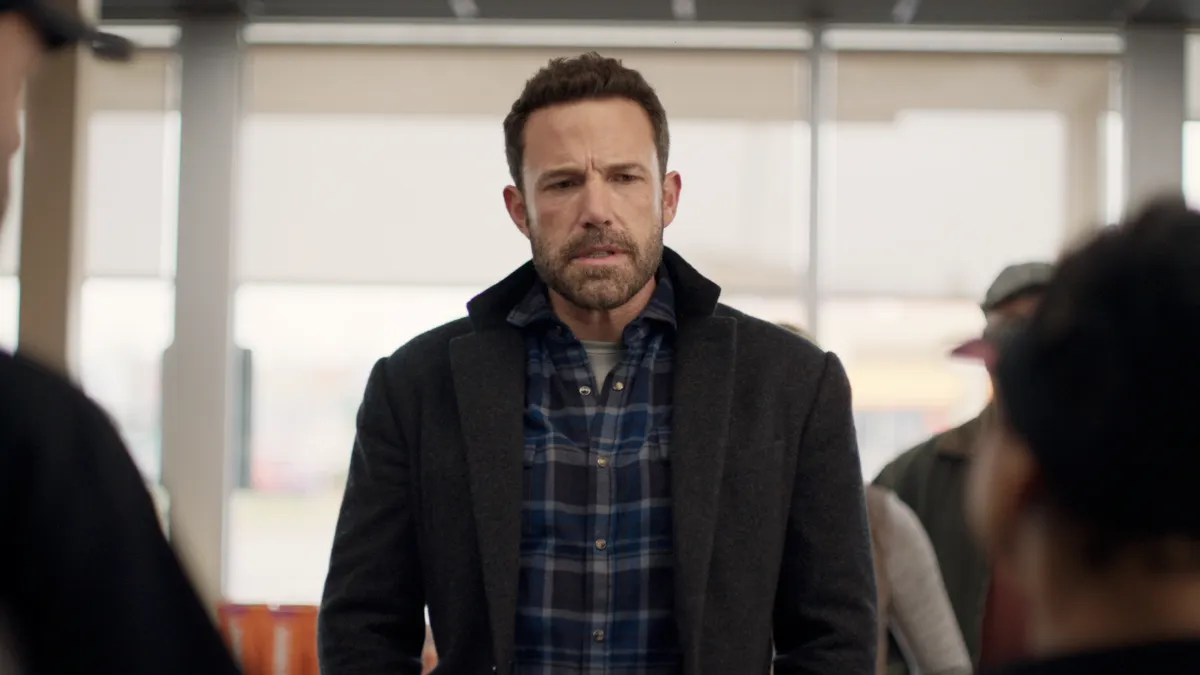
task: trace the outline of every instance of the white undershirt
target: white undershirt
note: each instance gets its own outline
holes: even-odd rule
[[[602,387],[610,374],[620,362],[626,348],[622,342],[613,343],[609,342],[581,341],[582,345],[587,353],[590,365],[597,384]]]

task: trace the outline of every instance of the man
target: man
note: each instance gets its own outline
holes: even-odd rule
[[[5,538],[0,563],[0,611],[9,634],[0,635],[0,671],[63,675],[88,673],[232,675],[238,671],[163,535],[154,506],[140,475],[106,415],[70,383],[19,357],[0,353],[0,530]],[[43,50],[80,42],[90,43],[103,56],[128,56],[129,44],[100,34],[31,0],[0,0],[0,215],[8,195],[8,167],[19,143],[18,119],[20,90]]]
[[[1030,647],[1036,658],[1001,671],[1011,675],[1150,675],[1200,672],[1200,514],[1194,494],[1200,479],[1200,426],[1196,424],[1194,387],[1200,372],[1200,215],[1175,198],[1155,204],[1125,224],[1108,230],[1064,259],[1031,323],[993,341],[990,362],[997,385],[995,423],[985,430],[971,474],[968,503],[971,527],[998,568],[1007,569],[1030,599]]]
[[[531,245],[533,260],[468,304],[469,316],[419,336],[374,367],[365,394],[325,590],[319,635],[323,674],[419,673],[424,627],[422,608],[427,603],[442,673],[688,674],[765,673],[791,674],[860,675],[873,669],[875,630],[873,572],[847,380],[840,362],[797,335],[717,304],[719,289],[663,245],[663,230],[676,216],[682,180],[667,168],[669,137],[663,105],[639,73],[595,53],[552,61],[529,81],[503,124],[513,185],[503,191],[508,214]]]
[[[966,476],[979,434],[991,412],[990,404],[980,415],[963,425],[940,434],[903,453],[882,470],[874,482],[893,491],[916,512],[927,531],[936,552],[948,593],[973,662],[985,666],[1020,656],[1022,650],[1023,624],[1020,598],[1009,589],[1005,579],[992,577],[988,562],[969,534],[963,513]],[[981,305],[987,321],[986,336],[1032,314],[1053,274],[1053,266],[1047,263],[1029,262],[1006,267],[989,288]],[[908,672],[894,640],[890,647],[889,672],[898,675]],[[971,357],[961,348],[955,351],[956,356]]]

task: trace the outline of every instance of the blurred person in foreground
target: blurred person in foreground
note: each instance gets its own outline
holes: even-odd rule
[[[163,535],[153,502],[139,473],[107,416],[71,383],[22,358],[0,352],[0,534],[4,540],[0,563],[0,611],[6,629],[0,637],[0,672],[57,675],[90,673],[231,675],[238,672],[219,635]],[[20,142],[18,120],[20,91],[45,50],[89,43],[101,57],[128,57],[132,46],[116,37],[97,34],[92,29],[31,0],[0,0],[0,217],[8,197],[8,168]]]
[[[882,470],[873,483],[891,490],[917,514],[935,550],[946,589],[973,663],[983,668],[1020,657],[1025,651],[1024,600],[1001,570],[997,575],[969,532],[964,514],[966,480],[981,431],[994,410],[991,403],[975,418],[958,427],[939,434],[898,456]],[[989,287],[980,306],[986,319],[985,337],[1031,316],[1053,274],[1053,265],[1042,262],[1028,262],[1007,266]],[[897,642],[889,642],[889,674],[902,675],[910,672]],[[962,358],[975,358],[971,350],[959,347],[951,355]]]
[[[1200,673],[1200,511],[1195,494],[1200,483],[1200,435],[1195,388],[1200,372],[1200,217],[1176,198],[1160,201],[1064,258],[1032,321],[983,345],[996,380],[996,417],[985,429],[971,474],[968,504],[971,526],[997,567],[1007,569],[1029,598],[1030,649],[1034,659],[997,671],[1010,675],[1142,675]]]
[[[847,377],[838,359],[794,334],[718,303],[720,289],[662,243],[679,203],[681,180],[668,166],[669,134],[662,102],[640,74],[596,53],[552,61],[529,80],[503,124],[512,184],[502,193],[509,216],[531,247],[532,261],[468,303],[468,316],[419,336],[377,364],[367,383],[326,585],[319,630],[322,674],[419,673],[426,603],[438,651],[438,673],[677,675],[761,673],[820,675],[861,675],[873,669],[876,647],[873,571]],[[436,226],[470,228],[478,223],[443,223]]]
[[[889,489],[869,484],[866,489],[866,501],[874,557],[877,598],[878,651],[875,672],[879,675],[888,673],[888,635],[895,635],[905,664],[914,672],[930,675],[969,675],[972,670],[971,662],[941,576],[936,555],[922,524],[914,512]],[[812,333],[794,324],[779,321],[780,326],[815,343]]]

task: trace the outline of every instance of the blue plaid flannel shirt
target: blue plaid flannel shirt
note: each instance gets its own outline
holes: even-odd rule
[[[671,437],[673,342],[675,326],[674,295],[668,275],[660,270],[657,288],[644,312],[623,331],[624,355],[605,383],[596,382],[584,347],[552,312],[544,284],[537,283],[509,315],[508,322],[523,329],[528,353],[520,578],[513,672],[517,675],[666,675],[680,672],[681,656],[674,610],[673,547],[669,452]]]

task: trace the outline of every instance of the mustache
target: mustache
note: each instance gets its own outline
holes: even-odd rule
[[[638,250],[636,242],[625,234],[616,232],[591,229],[576,239],[570,242],[564,249],[563,254],[566,259],[572,259],[587,249],[599,247],[609,247],[619,249],[632,256],[637,254]]]

